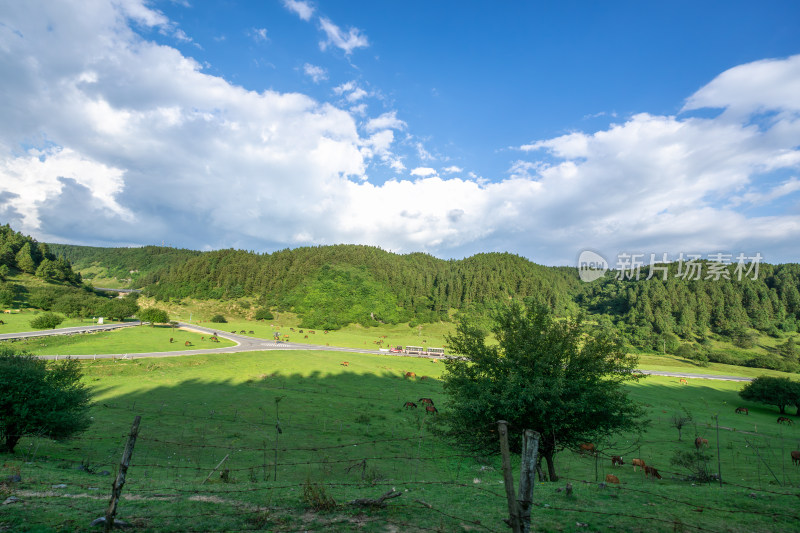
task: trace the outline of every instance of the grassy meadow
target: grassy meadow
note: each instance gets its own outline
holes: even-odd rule
[[[420,409],[406,411],[402,404],[430,396],[441,410],[448,406],[438,378],[445,365],[415,358],[315,351],[270,351],[157,359],[83,361],[85,380],[95,391],[94,426],[78,438],[59,444],[44,438],[24,438],[13,456],[0,456],[0,481],[18,473],[23,481],[0,483],[0,501],[12,495],[20,501],[0,507],[0,531],[78,531],[105,511],[112,479],[134,416],[141,415],[141,428],[117,515],[140,531],[508,531],[501,519],[508,513],[498,458],[477,458],[437,439],[432,432],[437,418]],[[556,457],[560,482],[535,485],[533,519],[537,531],[790,531],[797,526],[796,498],[800,493],[800,468],[792,465],[788,452],[800,448],[800,426],[776,425],[777,410],[750,404],[750,415],[735,415],[741,383],[694,379],[684,386],[675,378],[651,377],[629,385],[633,397],[646,406],[650,422],[643,434],[619,434],[596,444],[601,453],[597,458],[567,450]],[[691,482],[689,472],[669,463],[675,450],[692,450],[695,435],[709,440],[712,472],[720,460],[724,486]],[[361,508],[347,503],[358,498],[375,498],[394,490],[401,496],[387,500],[385,508]],[[629,465],[636,457],[660,469],[662,481],[647,480]],[[693,421],[683,428],[682,440],[670,422],[672,415],[689,411]],[[621,486],[599,486],[607,473],[616,474]],[[627,465],[612,468],[609,456],[622,454]],[[569,496],[563,490],[568,482],[574,489]],[[404,378],[405,372],[414,372],[418,378]]]

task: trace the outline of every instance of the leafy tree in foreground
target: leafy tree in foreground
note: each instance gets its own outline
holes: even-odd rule
[[[150,322],[152,326],[157,323],[169,323],[169,317],[166,311],[153,307],[148,308],[142,309],[137,313],[137,317],[143,322]]]
[[[37,316],[37,317],[30,321],[30,325],[35,329],[54,329],[64,321],[64,317],[58,314],[50,312],[46,312]]]
[[[785,414],[786,405],[800,405],[800,382],[796,382],[784,377],[779,377],[759,376],[743,387],[739,394],[745,400],[757,402],[776,406],[781,414]]]
[[[456,443],[474,451],[485,453],[499,453],[495,421],[503,419],[509,422],[510,444],[519,448],[522,431],[532,429],[541,433],[540,454],[546,460],[550,481],[557,481],[554,457],[558,451],[603,438],[615,432],[636,430],[644,410],[628,398],[623,383],[639,378],[634,372],[638,358],[624,354],[617,341],[606,336],[588,337],[584,335],[580,320],[556,321],[545,307],[513,304],[496,313],[492,331],[499,343],[487,346],[486,333],[464,319],[458,324],[455,335],[447,338],[449,352],[464,356],[469,360],[452,359],[446,362],[445,372],[442,377],[444,390],[449,397],[449,408],[442,417],[440,431]]]
[[[18,354],[8,347],[0,346],[0,450],[11,454],[22,436],[41,435],[58,440],[63,440],[83,431],[90,425],[89,408],[91,393],[81,382],[81,368],[78,361],[69,359],[50,364],[26,353]]]

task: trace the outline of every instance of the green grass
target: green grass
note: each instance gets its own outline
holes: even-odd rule
[[[230,347],[235,346],[234,342],[221,337],[218,342],[211,342],[208,335],[166,326],[135,326],[114,331],[64,336],[50,336],[14,341],[14,347],[39,355],[77,355],[163,352]],[[190,343],[187,347],[186,342]]]
[[[106,508],[110,478],[76,469],[82,462],[95,472],[114,471],[134,415],[142,415],[141,429],[118,514],[144,531],[226,530],[317,531],[507,531],[501,520],[507,511],[498,459],[471,457],[432,436],[433,416],[402,408],[403,402],[431,396],[441,410],[447,406],[438,377],[444,365],[421,359],[311,351],[291,351],[124,361],[84,361],[85,380],[96,391],[93,428],[75,440],[60,444],[43,439],[23,439],[15,456],[0,456],[0,480],[19,471],[23,483],[0,485],[0,490],[23,501],[2,507],[0,530],[39,531],[82,530]],[[788,451],[800,448],[800,426],[778,426],[774,409],[750,404],[751,415],[735,415],[740,383],[692,379],[687,387],[674,378],[651,377],[630,385],[631,395],[645,406],[651,423],[644,435],[620,434],[596,445],[607,455],[597,460],[567,450],[556,456],[561,482],[536,484],[534,522],[541,531],[664,531],[704,529],[714,531],[791,531],[796,525],[795,501],[800,483],[800,470],[790,464]],[[695,434],[710,440],[715,472],[717,442],[726,486],[692,484],[669,460],[676,449],[692,449]],[[361,510],[345,503],[356,498],[377,497],[394,488],[403,493],[382,509]],[[645,480],[629,466],[635,456],[659,468],[665,479],[654,483]],[[680,440],[669,419],[686,408],[694,419]],[[602,489],[594,482],[613,472],[624,484]],[[205,485],[203,481],[226,455],[227,483],[215,472]],[[606,456],[621,453],[628,465],[613,469]],[[323,493],[338,505],[322,511]],[[275,460],[276,419],[279,423],[277,478]],[[555,490],[573,484],[573,496]],[[404,379],[405,371],[427,379]],[[714,414],[719,416],[720,432],[717,438]]]

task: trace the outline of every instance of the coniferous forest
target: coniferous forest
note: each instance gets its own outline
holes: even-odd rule
[[[442,260],[425,253],[395,254],[368,245],[340,245],[297,248],[262,254],[232,249],[206,252],[151,246],[136,248],[102,248],[39,243],[4,226],[0,230],[0,272],[23,271],[51,281],[79,285],[82,277],[75,270],[100,264],[112,275],[130,279],[130,288],[142,288],[145,295],[162,302],[187,298],[229,300],[252,298],[263,308],[298,313],[304,328],[335,329],[354,323],[366,326],[403,323],[416,324],[454,320],[461,313],[479,320],[487,317],[495,305],[513,299],[531,299],[552,309],[559,316],[584,314],[588,324],[619,336],[632,351],[672,353],[703,364],[709,361],[793,371],[800,369],[794,335],[800,327],[800,264],[759,264],[757,276],[733,276],[733,265],[728,265],[726,276],[681,277],[673,263],[664,274],[649,276],[646,268],[637,279],[618,279],[613,271],[590,283],[581,282],[576,268],[542,266],[510,253],[483,253],[459,260]],[[768,351],[749,351],[766,338],[773,338]],[[724,341],[729,347],[721,350],[716,341]]]

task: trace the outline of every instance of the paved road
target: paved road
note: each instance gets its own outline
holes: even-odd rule
[[[129,359],[151,357],[169,357],[221,353],[237,353],[255,351],[284,350],[312,350],[335,351],[346,353],[359,353],[435,359],[442,359],[437,357],[391,353],[387,351],[371,350],[267,340],[186,323],[178,322],[180,328],[210,335],[214,334],[235,342],[237,346],[220,348],[126,354],[73,355],[69,357],[80,359],[103,359],[112,358]],[[0,339],[23,338],[43,336],[82,333],[90,331],[115,329],[141,324],[137,322],[115,325],[91,326],[72,328],[63,328],[38,332],[15,333],[0,335]],[[753,379],[745,377],[646,370],[638,370],[643,374],[691,379],[705,379],[748,382]],[[45,359],[58,359],[66,356],[40,356]]]

